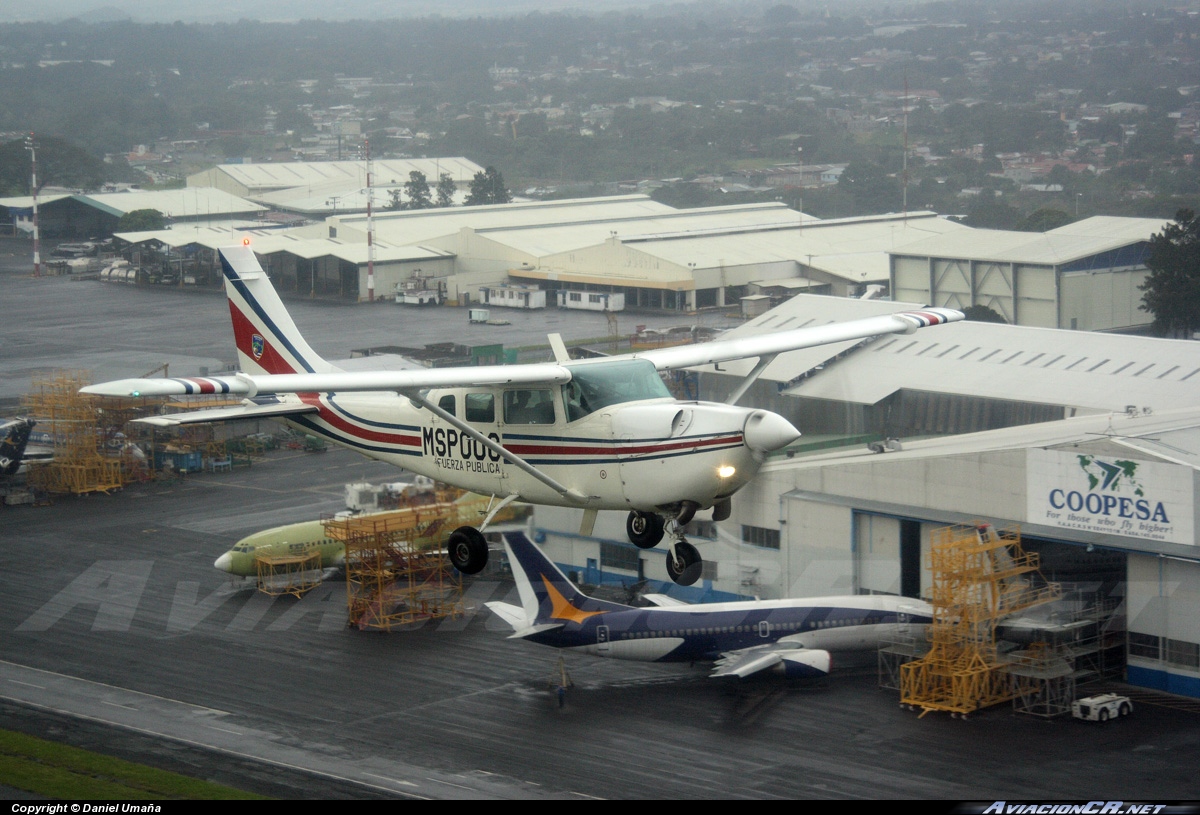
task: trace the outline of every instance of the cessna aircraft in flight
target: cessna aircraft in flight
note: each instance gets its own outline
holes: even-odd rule
[[[566,648],[598,656],[640,661],[677,662],[714,661],[712,676],[745,678],[766,670],[793,678],[816,678],[830,673],[833,652],[876,650],[881,642],[898,634],[902,628],[929,625],[933,613],[928,603],[910,598],[880,595],[843,596],[687,605],[659,597],[668,607],[638,608],[589,597],[581,593],[523,533],[505,533],[505,545],[522,606],[490,601],[485,605],[515,629],[511,636],[559,648]]]
[[[892,333],[907,333],[964,318],[957,310],[933,308],[738,339],[657,349],[607,358],[571,361],[560,336],[550,335],[555,362],[426,370],[344,372],[320,357],[303,339],[248,243],[220,250],[241,372],[227,377],[128,379],[88,386],[83,392],[111,396],[167,396],[208,393],[245,395],[243,406],[139,419],[162,426],[246,418],[277,417],[312,434],[453,486],[494,498],[480,526],[461,526],[448,537],[451,562],[463,573],[474,574],[487,565],[487,543],[481,531],[511,501],[582,508],[581,534],[591,534],[598,509],[627,511],[628,538],[639,547],[651,548],[669,534],[667,570],[674,581],[690,586],[701,574],[701,557],[681,532],[698,510],[712,508],[716,522],[729,517],[731,496],[752,479],[767,456],[793,442],[801,433],[780,415],[735,404],[778,354],[801,348]],[[725,404],[673,399],[658,372],[746,358],[759,359]]]

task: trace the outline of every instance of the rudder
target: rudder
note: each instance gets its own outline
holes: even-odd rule
[[[339,370],[318,355],[304,340],[254,253],[248,245],[221,248],[219,252],[237,350],[240,370],[249,374],[325,373]]]

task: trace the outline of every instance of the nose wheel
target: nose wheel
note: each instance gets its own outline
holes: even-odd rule
[[[702,572],[703,562],[698,550],[683,537],[684,526],[692,519],[699,505],[686,500],[681,505],[675,517],[667,518],[656,512],[632,511],[627,516],[626,529],[629,540],[636,546],[643,549],[654,548],[668,533],[672,539],[666,557],[666,569],[671,579],[679,585],[690,586],[698,581]]]

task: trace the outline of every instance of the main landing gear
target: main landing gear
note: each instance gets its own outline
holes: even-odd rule
[[[449,537],[447,541],[448,554],[452,565],[461,572],[465,574],[475,574],[479,572],[486,566],[488,559],[488,546],[483,534],[476,527],[462,526],[455,530]]]
[[[654,548],[668,532],[672,538],[666,557],[666,568],[671,579],[679,585],[689,586],[698,581],[702,572],[703,562],[697,549],[684,538],[682,529],[690,522],[699,507],[693,502],[684,502],[676,516],[668,520],[658,513],[638,511],[631,511],[627,518],[626,528],[629,539],[635,546],[645,549]]]

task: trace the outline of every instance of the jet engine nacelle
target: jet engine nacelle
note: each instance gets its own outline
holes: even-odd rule
[[[776,667],[778,672],[789,678],[819,678],[827,675],[831,671],[832,658],[830,652],[822,650],[814,650],[803,649],[786,652],[781,655],[781,661]]]

